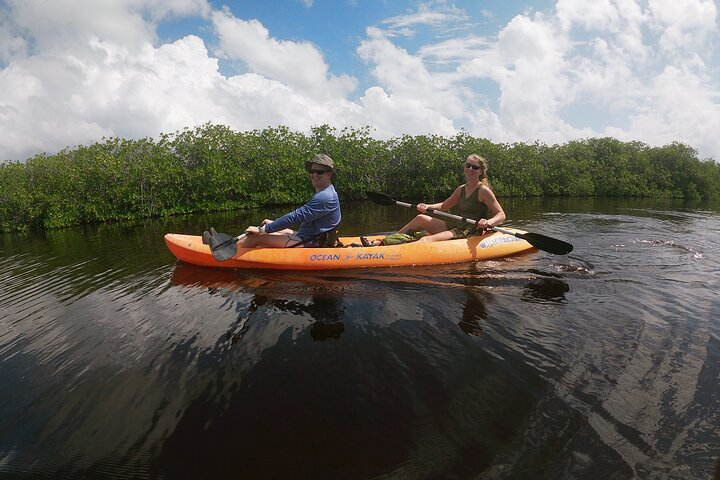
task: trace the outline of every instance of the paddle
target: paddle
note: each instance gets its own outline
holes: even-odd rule
[[[203,243],[208,244],[210,247],[213,257],[220,262],[233,258],[237,253],[237,242],[248,236],[245,233],[235,237],[225,233],[217,232],[211,227],[209,232],[204,232],[203,237]],[[309,240],[304,240],[288,246],[288,248],[298,247],[318,237],[314,237]]]
[[[489,229],[514,236],[525,240],[535,248],[555,254],[562,255],[570,253],[573,249],[573,245],[564,241],[536,233],[521,233],[494,226]],[[397,201],[385,194],[372,192],[366,192],[367,198],[376,203],[386,206],[398,205],[400,206],[414,208],[415,205],[403,202]],[[433,214],[467,222],[471,224],[476,224],[476,220],[456,215],[430,208],[427,208],[426,212]]]
[[[220,262],[225,261],[235,256],[237,252],[237,242],[245,238],[246,234],[242,234],[236,237],[223,233],[216,232],[214,228],[210,228],[210,232],[209,238],[203,237],[203,242],[209,244],[211,252],[214,258]]]

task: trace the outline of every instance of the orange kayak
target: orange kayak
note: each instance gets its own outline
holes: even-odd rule
[[[505,233],[493,232],[483,236],[429,243],[410,243],[395,245],[368,247],[322,248],[238,248],[236,255],[226,261],[220,262],[214,258],[208,245],[203,244],[201,236],[170,233],[165,235],[165,242],[170,250],[180,261],[199,266],[234,268],[256,268],[290,270],[317,270],[374,267],[429,265],[488,260],[510,256],[533,250],[533,246],[527,241]],[[345,245],[360,244],[360,237],[340,237],[340,242]],[[521,230],[506,229],[518,233],[527,233]]]

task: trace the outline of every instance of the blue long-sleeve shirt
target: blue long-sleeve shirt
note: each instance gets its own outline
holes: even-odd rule
[[[339,225],[341,218],[340,202],[335,187],[331,183],[328,187],[314,194],[312,198],[305,204],[297,209],[282,216],[265,226],[266,233],[272,233],[300,224],[297,234],[303,241],[309,239],[331,230]]]

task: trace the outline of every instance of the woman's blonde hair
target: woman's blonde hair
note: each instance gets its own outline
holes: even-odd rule
[[[480,182],[489,187],[489,183],[487,175],[488,166],[487,165],[487,160],[483,157],[477,154],[473,153],[467,157],[467,161],[474,160],[478,162],[481,167],[479,174],[479,178]]]

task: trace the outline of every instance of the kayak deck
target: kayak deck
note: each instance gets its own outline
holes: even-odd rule
[[[316,270],[354,268],[400,266],[429,265],[487,260],[505,257],[533,250],[533,246],[524,240],[508,234],[497,232],[493,232],[482,236],[428,243],[410,243],[395,245],[368,247],[322,248],[238,248],[235,256],[221,263],[213,257],[208,245],[202,244],[202,236],[170,233],[165,235],[165,241],[169,249],[178,260],[195,265],[211,267],[236,268],[257,268],[291,270]],[[342,245],[360,244],[360,237],[340,237]],[[506,229],[519,233],[527,233],[520,230]],[[368,236],[371,240],[383,236]]]

